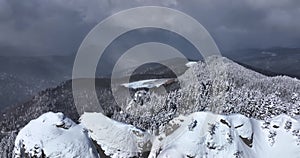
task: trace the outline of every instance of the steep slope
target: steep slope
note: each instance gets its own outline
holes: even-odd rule
[[[0,111],[9,106],[21,103],[28,100],[39,92],[47,88],[56,86],[63,81],[71,78],[72,67],[75,57],[71,56],[11,56],[13,55],[1,56],[0,54],[0,85],[1,89],[0,96]],[[18,51],[23,52],[23,49]]]
[[[48,87],[54,86],[55,85],[60,82],[56,82],[53,80],[49,80],[33,77],[35,76],[21,76],[7,73],[3,72],[0,71],[0,85],[1,89],[0,94],[0,112],[5,110],[8,106],[14,105],[18,103],[22,103],[24,100],[28,100],[37,93],[42,90]]]

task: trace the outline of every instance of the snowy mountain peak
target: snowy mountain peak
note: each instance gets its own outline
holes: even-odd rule
[[[62,113],[55,113],[49,112],[44,114],[38,118],[29,122],[19,133],[15,141],[14,157],[16,158],[29,156],[30,157],[49,157],[53,158],[68,157],[97,158],[99,157],[91,141],[87,135],[86,130],[81,126],[76,124],[71,120],[67,118],[66,119]]]

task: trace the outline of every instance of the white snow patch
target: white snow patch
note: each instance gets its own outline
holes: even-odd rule
[[[154,79],[142,80],[129,83],[125,83],[121,85],[127,88],[137,89],[138,88],[149,88],[149,89],[153,88],[157,87],[156,88],[161,86],[169,82],[171,82],[175,79],[168,78],[164,78],[166,79]]]
[[[197,62],[193,61],[189,61],[191,62],[188,62],[185,64],[188,68],[192,67],[192,66],[197,64]]]

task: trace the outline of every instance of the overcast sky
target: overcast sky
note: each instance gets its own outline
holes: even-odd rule
[[[253,48],[286,47],[300,47],[300,0],[177,0],[92,0],[0,0],[0,55],[68,55],[76,53],[81,42],[88,32],[98,23],[106,17],[121,10],[133,7],[147,5],[155,5],[164,6],[180,10],[190,15],[196,19],[207,28],[222,50],[229,50]]]

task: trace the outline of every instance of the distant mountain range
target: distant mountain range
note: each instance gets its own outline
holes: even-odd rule
[[[258,69],[272,74],[272,76],[277,75],[286,75],[291,77],[295,77],[299,79],[300,79],[300,48],[272,48],[268,49],[255,49],[241,50],[229,52],[226,53],[225,56],[233,60],[243,64],[249,66],[249,68]]]
[[[1,89],[0,96],[0,110],[10,105],[19,103],[29,99],[40,91],[50,87],[53,87],[66,80],[71,79],[73,63],[75,58],[74,54],[67,56],[34,56],[30,57],[22,56],[0,56],[0,85]],[[232,51],[223,53],[223,55],[248,68],[270,76],[285,75],[292,77],[300,78],[300,48],[272,48],[270,49],[253,49]],[[147,64],[138,70],[142,75],[141,71],[155,71],[155,69],[160,69],[162,74],[168,74],[162,77],[171,75],[167,72],[162,71],[162,65],[152,64]],[[104,71],[109,71],[112,67],[111,63],[106,63],[108,66],[107,70],[100,69],[102,70],[97,71],[96,75],[109,77],[109,73]],[[176,63],[175,66],[180,69],[184,63],[179,59],[171,59],[169,63]],[[123,71],[121,76],[127,76],[126,71]]]
[[[22,56],[0,56],[0,85],[1,89],[0,96],[0,111],[4,108],[11,105],[21,103],[29,99],[40,91],[50,87],[54,87],[60,83],[69,79],[71,79],[73,63],[75,58],[74,54],[67,56],[34,56],[30,57]],[[248,68],[269,76],[284,75],[292,77],[300,78],[300,48],[271,48],[269,49],[256,49],[240,50],[224,52],[223,55]],[[135,72],[140,72],[139,74],[146,74],[141,72],[146,71],[150,72],[159,69],[161,73],[162,77],[172,76],[168,71],[168,69],[162,70],[161,65],[153,64],[147,64],[140,68]],[[109,71],[112,67],[111,63],[106,63],[108,66],[107,70],[102,69],[97,71],[96,76],[109,77],[109,73],[102,71]],[[182,60],[178,59],[173,59],[168,62],[174,63],[177,69],[183,69],[179,71],[184,71]],[[121,76],[127,75],[125,70]],[[141,76],[137,77],[141,79]]]

